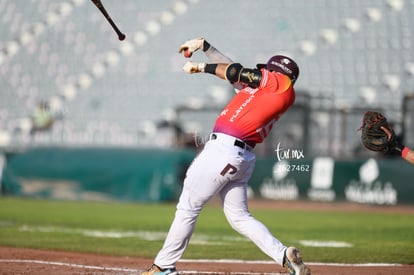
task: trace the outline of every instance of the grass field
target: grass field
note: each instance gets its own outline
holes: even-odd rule
[[[22,199],[2,197],[0,201],[0,246],[37,248],[99,253],[111,255],[153,258],[161,246],[175,211],[175,204],[102,203],[70,202]],[[266,209],[251,209],[252,214],[260,220],[285,244],[299,246],[307,261],[316,262],[355,263],[393,263],[414,264],[414,215],[399,213],[381,213],[334,211]],[[250,242],[231,229],[219,207],[210,204],[202,211],[194,235],[183,258],[265,260],[270,260]],[[308,246],[307,243],[316,244],[321,246]],[[341,244],[345,246],[334,247]]]

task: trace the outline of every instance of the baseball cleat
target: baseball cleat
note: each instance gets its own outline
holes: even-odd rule
[[[293,247],[288,247],[285,252],[283,267],[285,267],[287,271],[290,275],[311,275],[311,271],[303,262],[300,252],[297,248]]]
[[[154,263],[149,269],[141,273],[141,275],[178,275],[178,273],[175,268],[162,269],[156,265]]]

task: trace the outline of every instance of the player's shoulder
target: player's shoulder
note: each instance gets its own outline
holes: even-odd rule
[[[267,86],[272,87],[273,92],[280,93],[288,91],[293,91],[293,84],[291,80],[287,75],[277,72],[272,72],[268,71],[267,84]]]

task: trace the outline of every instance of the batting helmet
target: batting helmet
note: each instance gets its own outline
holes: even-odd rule
[[[265,68],[268,70],[282,73],[286,75],[291,79],[292,83],[295,83],[299,75],[299,68],[295,61],[289,57],[281,55],[275,55],[268,60],[267,64],[257,64],[257,68],[262,69],[260,68]]]

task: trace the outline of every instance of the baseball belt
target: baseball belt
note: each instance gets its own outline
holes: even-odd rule
[[[234,138],[234,142],[233,145],[240,148],[248,151],[252,151],[254,149],[251,146],[241,140]],[[218,134],[214,133],[212,133],[209,140],[216,140],[216,139],[220,140]],[[230,137],[229,135],[228,137]]]

